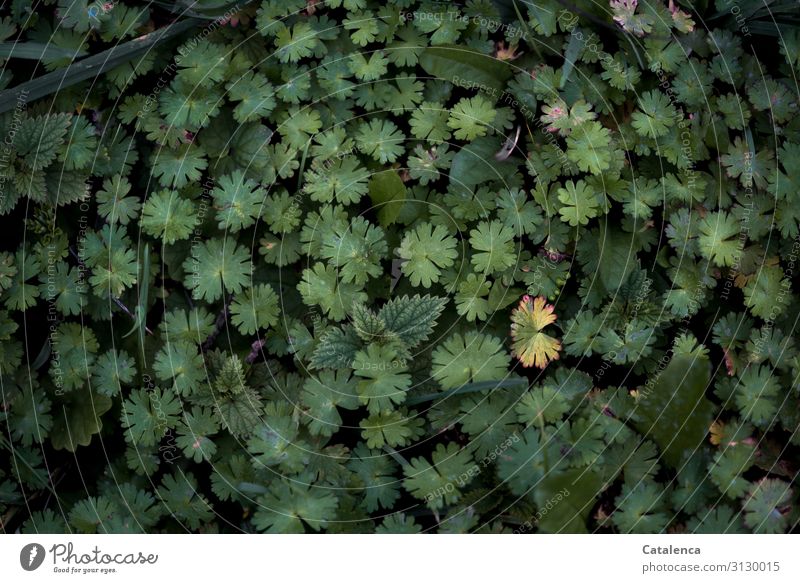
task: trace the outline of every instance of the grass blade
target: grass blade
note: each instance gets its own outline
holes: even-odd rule
[[[87,56],[86,52],[63,48],[48,44],[33,42],[18,43],[16,42],[5,42],[0,44],[0,58],[5,59],[15,58],[36,60],[66,58],[79,58]]]
[[[124,63],[143,55],[156,46],[196,26],[203,21],[196,19],[188,19],[170,25],[138,38],[116,46],[63,68],[26,82],[0,93],[0,113],[12,110],[16,105],[21,95],[28,101],[35,100],[89,79],[96,78],[108,71]]]
[[[144,322],[146,317],[149,289],[150,256],[149,249],[149,244],[145,244],[142,265],[141,273],[139,277],[139,297],[137,306],[135,310],[135,317],[133,326],[129,332],[122,337],[125,338],[137,331],[139,332],[139,342],[141,351],[144,359],[144,345],[145,329]]]
[[[418,396],[410,398],[405,401],[405,405],[414,405],[439,399],[444,399],[451,396],[475,392],[490,389],[507,388],[527,386],[530,380],[523,378],[514,378],[500,381],[485,381],[466,384],[451,390],[437,393]]]
[[[580,51],[583,45],[583,37],[580,33],[580,29],[577,28],[573,30],[566,48],[564,56],[564,63],[562,69],[561,79],[559,88],[563,90],[573,70]]]

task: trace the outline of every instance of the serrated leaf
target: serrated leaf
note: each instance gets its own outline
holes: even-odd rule
[[[320,340],[311,359],[309,367],[313,369],[328,368],[349,368],[354,360],[356,352],[364,345],[353,326],[347,325],[342,328],[334,328],[324,334]]]
[[[416,295],[412,297],[406,296],[392,299],[380,310],[379,315],[386,324],[387,330],[393,333],[411,349],[428,338],[433,329],[438,318],[447,303],[447,298],[433,297],[428,295],[422,296]]]
[[[53,448],[57,450],[65,449],[74,453],[79,446],[89,446],[93,435],[99,433],[103,425],[100,417],[111,408],[112,402],[109,397],[91,392],[87,387],[69,392],[61,399],[55,402],[52,410],[53,418],[53,426],[50,432],[49,437]]]

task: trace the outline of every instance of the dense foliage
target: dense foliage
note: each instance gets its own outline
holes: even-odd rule
[[[695,2],[618,0],[587,4],[579,14],[555,1],[271,0],[227,6],[214,2],[176,4],[50,0],[35,10],[19,0],[7,3],[2,18],[0,250],[0,518],[4,532],[728,532],[787,533],[798,523],[799,355],[795,339],[800,235],[800,127],[796,78],[800,39],[792,14],[776,22],[757,0]]]

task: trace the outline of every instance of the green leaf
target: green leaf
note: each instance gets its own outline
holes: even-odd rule
[[[144,346],[145,322],[148,306],[149,281],[150,267],[150,250],[149,243],[144,245],[142,265],[139,274],[138,281],[140,282],[139,299],[134,314],[135,316],[134,323],[131,329],[123,338],[127,337],[137,331],[139,331],[139,344],[140,348],[144,353]]]
[[[598,202],[595,192],[582,179],[575,183],[570,180],[565,182],[565,188],[558,188],[558,198],[563,206],[558,210],[562,220],[573,227],[580,225],[587,225],[590,219],[598,216]]]
[[[413,348],[427,339],[432,332],[438,318],[447,303],[447,298],[415,295],[410,297],[406,296],[395,298],[386,303],[379,312],[379,316],[386,324],[387,330],[395,335],[409,348]]]
[[[514,239],[514,232],[512,228],[504,225],[499,221],[495,220],[490,222],[484,221],[478,224],[476,228],[470,231],[470,245],[474,251],[471,260],[476,272],[490,274],[503,271],[515,264],[518,257]]]
[[[87,446],[91,443],[93,435],[99,433],[103,426],[101,418],[112,406],[112,401],[108,396],[95,394],[86,387],[68,392],[62,398],[55,400],[52,411],[53,419],[53,426],[49,434],[50,441],[54,449],[75,452],[79,446]]]
[[[242,293],[237,295],[231,305],[230,310],[232,316],[231,320],[242,334],[254,334],[259,330],[274,327],[280,322],[279,297],[269,284],[261,284],[245,289]]]
[[[7,91],[3,91],[0,97],[0,113],[8,111],[15,107],[22,94],[27,102],[38,99],[57,91],[63,92],[69,87],[88,79],[96,78],[120,65],[146,54],[162,43],[200,24],[203,20],[187,19],[166,26],[144,36],[113,47],[84,59],[77,63],[72,63],[66,68],[57,70],[21,84]]]
[[[567,138],[567,156],[571,162],[575,163],[581,171],[597,175],[610,168],[612,155],[610,131],[596,121],[588,121],[573,130]]]
[[[744,522],[755,533],[766,533],[771,534],[784,533],[789,525],[792,499],[792,490],[789,484],[781,480],[764,478],[752,487],[748,497],[743,504],[744,514]]]
[[[511,75],[511,69],[506,64],[486,55],[482,54],[462,46],[437,46],[426,48],[420,56],[419,61],[420,66],[430,75],[438,79],[445,79],[456,85],[470,83],[477,87],[481,87],[500,92]]]
[[[489,136],[477,139],[461,148],[453,158],[449,174],[450,181],[454,188],[470,188],[488,181],[500,179],[507,168],[514,166],[507,161],[498,163],[494,156],[501,146],[501,140],[496,137]]]
[[[586,520],[604,486],[599,474],[589,469],[576,468],[560,472],[552,472],[546,475],[539,487],[534,489],[534,497],[538,510],[536,524],[542,533],[587,533]]]
[[[407,197],[406,188],[397,172],[393,169],[373,174],[369,181],[368,192],[373,206],[378,207],[377,212],[379,224],[385,228],[396,222],[403,208],[403,204]]]
[[[329,522],[335,518],[338,501],[337,497],[329,490],[297,480],[280,479],[273,483],[269,493],[258,499],[258,506],[252,521],[258,530],[269,533],[303,533],[305,524],[316,532],[326,528]]]
[[[455,443],[450,443],[445,446],[439,443],[432,455],[432,463],[421,457],[412,459],[409,465],[404,467],[405,479],[403,483],[406,490],[419,500],[424,500],[430,509],[436,509],[458,502],[461,497],[460,488],[466,485],[479,471],[478,466],[473,465],[471,456],[469,452]]]
[[[87,53],[53,45],[34,42],[21,43],[17,42],[10,43],[6,42],[0,44],[0,58],[7,59],[15,58],[41,61],[42,60],[73,59],[86,56]]]
[[[390,347],[371,344],[366,349],[357,352],[352,365],[355,375],[363,379],[358,382],[357,389],[360,402],[366,404],[369,412],[375,414],[402,403],[406,397],[406,392],[411,385],[411,377],[407,372],[407,367],[405,359],[400,358],[397,352]]]
[[[608,292],[615,292],[627,279],[630,273],[640,265],[635,252],[633,236],[603,224],[595,243],[600,254],[598,274],[602,283]]]
[[[338,430],[342,423],[342,419],[336,407],[352,410],[358,408],[358,401],[356,393],[356,384],[351,378],[350,372],[346,370],[338,371],[323,371],[316,377],[311,377],[306,380],[301,397],[301,401],[306,412],[309,431],[312,435],[320,435],[331,436]]]
[[[666,367],[656,372],[639,391],[635,410],[636,426],[644,434],[650,437],[659,445],[665,460],[673,467],[679,467],[684,453],[693,451],[701,444],[708,432],[712,419],[713,405],[704,395],[710,379],[710,364],[707,358],[684,355],[679,355],[674,357]]]
[[[184,262],[183,266],[186,274],[184,282],[187,288],[193,290],[193,297],[211,302],[218,300],[223,295],[223,291],[238,293],[243,289],[250,279],[252,263],[249,253],[231,240],[222,240],[214,238],[206,241],[192,249],[192,253]]]
[[[151,389],[140,389],[132,391],[128,399],[123,403],[121,419],[122,427],[126,430],[125,435],[128,442],[148,446],[157,444],[169,430],[175,427],[178,422],[178,416],[181,411],[181,402],[170,392],[155,387]]]
[[[464,335],[456,334],[452,335],[435,349],[432,355],[432,370],[433,376],[440,384],[443,389],[450,389],[472,382],[476,382],[502,379],[506,376],[510,358],[503,348],[502,343],[495,337],[471,331]]]
[[[328,331],[320,338],[309,365],[310,369],[331,368],[350,368],[357,352],[362,346],[362,342],[359,338],[353,326],[347,325],[342,328],[334,328]]]
[[[493,128],[492,123],[495,119],[497,113],[490,101],[479,95],[469,98],[463,98],[453,106],[448,121],[448,127],[454,130],[454,138],[471,141],[478,137],[486,135]]]

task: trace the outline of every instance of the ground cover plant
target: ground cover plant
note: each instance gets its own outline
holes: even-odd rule
[[[297,0],[160,3],[16,0],[4,4],[1,18],[0,169],[0,523],[5,533],[253,532],[502,533],[785,533],[797,526],[800,365],[796,336],[800,203],[800,129],[796,75],[800,52],[796,10],[789,1],[605,0],[601,2]]]

